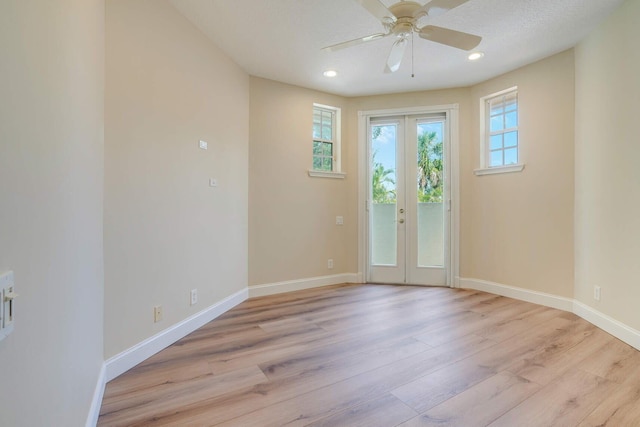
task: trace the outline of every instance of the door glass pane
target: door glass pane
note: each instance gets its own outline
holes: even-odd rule
[[[397,265],[397,229],[396,220],[397,212],[396,189],[396,166],[397,124],[392,124],[371,125],[371,150],[372,154],[371,165],[372,189],[371,218],[371,265]]]
[[[417,217],[418,255],[417,266],[422,267],[444,265],[444,204],[443,196],[444,192],[443,145],[444,122],[417,123],[417,199]]]

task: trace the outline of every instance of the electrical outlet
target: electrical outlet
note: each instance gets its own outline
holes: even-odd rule
[[[329,270],[334,268],[334,264],[333,259],[328,259],[327,265]]]
[[[599,286],[595,286],[594,289],[594,298],[596,301],[600,301],[601,297],[601,289]]]
[[[159,305],[154,307],[154,323],[156,323],[162,320],[163,316],[163,310],[161,305]]]
[[[197,304],[198,300],[198,293],[197,289],[194,289],[190,291],[190,305],[194,305]]]

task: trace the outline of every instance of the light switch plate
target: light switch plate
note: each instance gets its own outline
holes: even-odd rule
[[[209,149],[208,148],[208,143],[206,141],[200,140],[199,143],[199,148],[205,150]]]

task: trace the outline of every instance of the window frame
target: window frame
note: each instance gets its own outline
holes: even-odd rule
[[[347,175],[342,172],[341,165],[341,108],[317,103],[313,103],[312,114],[312,119],[317,110],[331,113],[332,117],[332,140],[313,137],[313,123],[312,126],[311,163],[311,167],[308,171],[310,177],[335,178],[343,178]],[[316,156],[313,151],[315,142],[328,143],[332,144],[332,171],[315,169],[313,160]],[[322,155],[323,159],[326,156]]]
[[[519,126],[520,124],[520,108],[518,87],[514,86],[507,89],[496,92],[480,98],[480,169],[473,170],[476,175],[484,175],[502,173],[519,172],[524,169],[524,163],[522,162]],[[518,118],[517,126],[492,133],[490,130],[491,108],[491,100],[515,93],[517,106],[516,111]],[[513,131],[517,132],[517,142],[515,146],[518,158],[516,164],[490,166],[491,150],[490,140],[491,136],[502,135]],[[504,157],[505,146],[501,148]]]

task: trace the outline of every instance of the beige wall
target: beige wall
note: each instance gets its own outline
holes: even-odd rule
[[[0,271],[14,270],[17,293],[15,331],[0,343],[0,426],[79,426],[85,424],[103,360],[103,275],[102,252],[103,142],[104,2],[100,0],[3,0],[0,4],[0,172]]]
[[[110,357],[247,287],[247,224],[249,77],[165,0],[108,0],[106,14],[106,46],[105,237],[105,357]],[[154,305],[163,305],[164,321],[153,323]],[[189,306],[189,291],[196,288],[199,293],[199,303]],[[207,151],[197,148],[200,139],[210,143]],[[208,178],[217,178],[219,185],[215,188],[209,187]]]
[[[357,184],[357,172],[349,155],[349,148],[353,141],[346,133],[347,105],[344,98],[259,78],[251,77],[250,145],[249,156],[250,183],[249,188],[249,285],[255,285],[352,272],[348,264],[348,257],[353,245],[349,238],[357,220],[349,211],[350,202],[347,198],[347,187]],[[342,170],[347,173],[346,179],[315,178],[307,176],[312,160],[312,114],[313,102],[342,108]],[[339,215],[344,216],[344,226],[337,226],[334,219]],[[334,259],[334,270],[327,269],[327,259]]]
[[[471,88],[472,115],[469,122],[471,138],[465,141],[462,147],[461,175],[462,201],[461,224],[461,276],[489,281],[565,297],[573,297],[573,214],[574,168],[573,146],[574,136],[574,64],[573,51],[569,50],[475,86]],[[479,102],[481,97],[518,85],[520,161],[526,165],[523,172],[482,176],[475,176],[472,169],[479,168]]]
[[[640,148],[638,141],[638,113],[640,109],[640,54],[635,46],[640,38],[640,1],[628,0],[576,48],[576,196],[575,200],[576,220],[576,248],[575,253],[576,275],[575,298],[640,331],[640,288],[637,281],[640,276],[640,200],[639,194],[640,170],[638,163]],[[601,286],[601,302],[593,300],[593,286]]]

